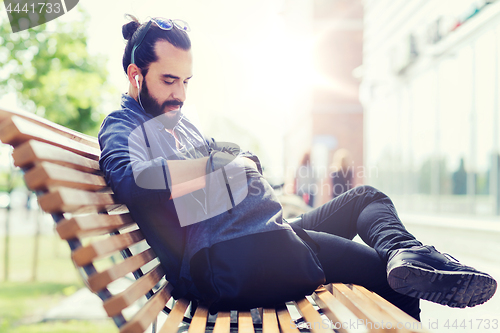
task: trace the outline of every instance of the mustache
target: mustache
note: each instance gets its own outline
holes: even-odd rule
[[[171,106],[179,106],[179,108],[182,108],[183,104],[183,102],[178,100],[167,100],[169,101],[165,101],[162,105],[162,110],[164,107]]]

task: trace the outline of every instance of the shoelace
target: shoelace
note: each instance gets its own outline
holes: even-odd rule
[[[457,263],[459,263],[459,260],[458,260],[449,254],[447,253],[442,253],[444,256],[450,260],[455,261]]]
[[[442,254],[444,256],[448,259],[457,263],[460,263],[459,260],[458,260],[449,254],[447,253],[442,253],[437,250],[436,250],[434,246],[428,246],[426,247],[431,248],[435,251]]]

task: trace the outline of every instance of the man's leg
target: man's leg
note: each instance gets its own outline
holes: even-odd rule
[[[450,256],[439,252],[433,246],[424,246],[407,231],[399,219],[391,200],[386,195],[370,186],[360,186],[339,196],[328,203],[314,210],[303,215],[301,220],[297,222],[302,228],[331,234],[350,239],[358,234],[362,240],[376,251],[381,260],[387,264],[387,277],[389,285],[395,290],[405,295],[421,298],[452,307],[460,307],[473,306],[484,303],[494,295],[497,285],[496,281],[489,275],[478,271],[473,268],[461,264]]]
[[[383,193],[370,186],[360,186],[344,193],[325,204],[303,215],[301,220],[296,222],[304,229],[324,232],[352,240],[357,234],[368,245],[376,250],[381,259],[386,262],[389,256],[389,251],[396,249],[422,245],[415,237],[408,232],[398,217],[392,201]]]
[[[403,295],[393,290],[388,284],[386,274],[386,262],[379,257],[375,250],[365,245],[337,236],[321,232],[306,230],[306,232],[318,246],[318,251],[317,256],[322,266],[325,273],[327,283],[351,283],[360,285],[378,294],[417,320],[419,320],[419,299]]]
[[[418,298],[409,297],[396,292],[388,285],[386,273],[387,248],[404,244],[409,247],[421,244],[412,235],[407,232],[397,216],[388,197],[381,192],[369,186],[362,186],[346,192],[327,203],[303,215],[297,222],[318,245],[319,249],[318,256],[325,273],[327,283],[354,283],[373,291],[418,320],[420,311]],[[374,242],[375,237],[369,233],[376,230],[388,233],[384,242]],[[378,244],[382,255],[371,247],[351,241],[358,233],[364,242],[373,247]],[[377,223],[368,223],[368,215],[380,215]],[[389,234],[389,225],[393,226]]]

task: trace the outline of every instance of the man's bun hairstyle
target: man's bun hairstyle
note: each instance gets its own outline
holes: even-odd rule
[[[130,40],[133,35],[138,28],[139,28],[140,24],[134,16],[128,15],[131,17],[136,20],[133,20],[128,23],[123,25],[122,28],[122,33],[125,40]]]
[[[149,28],[149,30],[145,36],[143,41],[140,46],[135,52],[135,64],[140,68],[142,75],[146,75],[149,68],[149,64],[158,60],[158,58],[154,50],[156,42],[160,40],[164,40],[176,47],[185,50],[190,50],[191,46],[191,43],[187,32],[180,29],[175,26],[170,30],[163,30],[153,23]],[[122,26],[122,33],[124,38],[127,42],[122,60],[125,73],[127,73],[128,66],[131,64],[131,56],[132,50],[138,39],[141,30],[145,28],[148,22],[141,24],[137,18],[130,14],[126,14],[125,17],[131,21]]]

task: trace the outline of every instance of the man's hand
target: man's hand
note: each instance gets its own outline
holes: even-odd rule
[[[241,150],[239,146],[233,143],[227,142],[218,142],[213,139],[208,141],[210,148],[214,151],[222,153],[231,155],[235,157],[245,157],[250,160],[254,162],[253,164],[249,164],[244,162],[245,166],[251,168],[256,168],[257,171],[262,174],[262,170],[259,159],[255,155],[248,151],[245,152]],[[216,168],[221,166],[219,165],[224,164],[228,164],[230,159],[221,163],[215,163]],[[222,161],[222,158],[218,159]]]

